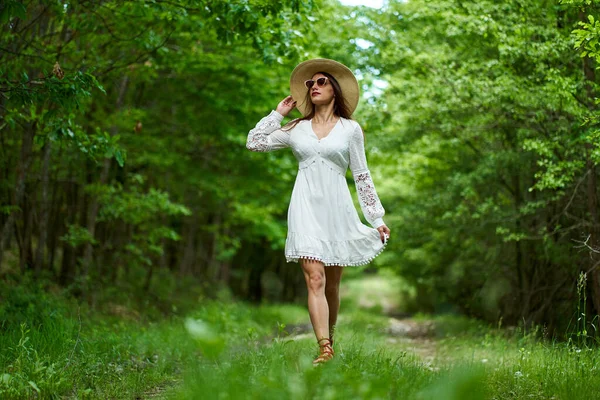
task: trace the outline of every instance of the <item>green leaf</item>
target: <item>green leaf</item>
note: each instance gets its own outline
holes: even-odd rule
[[[30,380],[29,382],[28,380],[28,384],[39,394],[41,392],[37,385],[36,384],[36,383]]]
[[[6,0],[4,7],[0,8],[0,23],[8,23],[14,16],[23,20],[26,19],[27,10],[25,6],[21,2],[12,0]]]
[[[114,153],[115,158],[121,168],[122,167],[124,166],[124,161],[122,153],[120,150],[116,150]]]

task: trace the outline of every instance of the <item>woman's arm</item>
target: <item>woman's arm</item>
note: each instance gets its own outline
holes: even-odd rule
[[[271,111],[269,115],[261,119],[253,129],[249,131],[246,146],[248,150],[259,152],[266,152],[289,147],[290,132],[281,130],[281,123],[284,117],[295,107],[296,103],[290,95],[279,103],[276,110]]]
[[[378,228],[385,225],[382,217],[386,214],[378,196],[368,168],[364,145],[364,138],[362,130],[358,124],[353,132],[350,140],[349,151],[349,167],[352,172],[358,195],[359,202],[366,220],[371,224],[373,228]]]
[[[283,131],[280,129],[283,116],[273,109],[270,114],[260,120],[255,127],[251,130],[249,132],[246,145],[247,149],[257,152],[266,152],[289,147],[289,139],[290,135],[288,131]]]

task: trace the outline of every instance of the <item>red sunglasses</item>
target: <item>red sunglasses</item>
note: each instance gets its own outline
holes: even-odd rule
[[[311,79],[307,80],[304,82],[305,86],[309,89],[313,87],[315,83],[316,83],[318,87],[322,87],[326,85],[328,81],[328,78],[326,77],[321,77],[315,80]]]

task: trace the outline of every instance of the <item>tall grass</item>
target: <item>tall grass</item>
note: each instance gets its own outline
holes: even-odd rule
[[[3,286],[3,293],[8,295],[0,310],[4,322],[0,331],[0,398],[61,398],[67,396],[74,398],[125,398],[141,393],[149,387],[169,381],[177,369],[194,357],[199,352],[184,328],[172,321],[139,323],[140,321],[107,315],[90,310],[85,304],[75,304],[59,296],[33,289],[11,288]]]
[[[0,399],[61,398],[88,398],[93,399],[145,397],[179,383],[183,372],[207,357],[206,348],[186,328],[188,321],[204,321],[222,332],[220,336],[229,353],[244,351],[250,346],[257,348],[263,344],[264,338],[276,335],[285,322],[299,322],[305,315],[300,308],[286,305],[255,307],[233,301],[225,290],[218,299],[208,299],[192,290],[178,295],[184,298],[161,298],[160,308],[134,298],[114,296],[92,308],[85,302],[77,301],[62,291],[45,283],[36,282],[29,276],[22,276],[19,281],[0,281]],[[163,309],[170,309],[172,313],[164,314]],[[175,310],[187,309],[184,315]],[[166,307],[169,300],[174,303]]]

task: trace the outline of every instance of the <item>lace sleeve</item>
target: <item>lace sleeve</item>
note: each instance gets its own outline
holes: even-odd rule
[[[349,153],[349,167],[352,172],[358,195],[360,205],[366,220],[370,223],[373,228],[377,228],[385,223],[382,218],[386,213],[377,194],[367,163],[364,145],[364,138],[362,130],[358,124],[350,138]]]
[[[270,114],[260,120],[255,127],[249,131],[246,144],[247,149],[257,152],[266,152],[289,147],[289,132],[283,131],[280,129],[283,116],[273,109]]]

